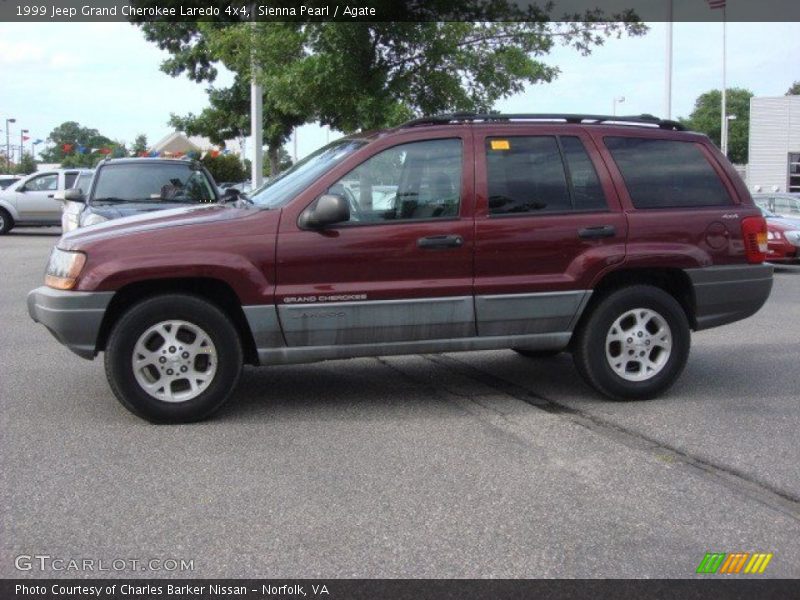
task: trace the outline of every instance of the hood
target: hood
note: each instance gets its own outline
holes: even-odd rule
[[[109,220],[132,216],[156,211],[189,208],[198,206],[196,204],[161,202],[127,202],[123,203],[94,204],[87,207],[87,213],[95,213]]]
[[[229,204],[206,204],[186,206],[185,204],[173,209],[156,209],[143,212],[134,205],[110,206],[108,216],[93,206],[91,210],[112,219],[106,222],[78,229],[63,235],[60,246],[67,248],[107,238],[117,238],[161,229],[202,225],[239,219],[254,214],[260,210],[252,205],[243,203],[231,203]],[[121,218],[114,218],[114,213]]]

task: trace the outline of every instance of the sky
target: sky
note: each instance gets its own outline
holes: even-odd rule
[[[127,23],[0,23],[0,142],[5,143],[5,118],[17,118],[10,128],[12,143],[19,143],[19,128],[27,128],[32,139],[45,139],[51,130],[64,121],[76,121],[113,139],[130,144],[139,133],[145,133],[152,144],[173,131],[167,124],[171,114],[199,113],[206,105],[205,84],[197,84],[184,77],[172,78],[158,69],[167,55],[145,39],[139,29]],[[524,92],[498,102],[496,108],[505,112],[566,112],[611,114],[615,98],[625,97],[617,106],[617,114],[649,113],[664,117],[666,24],[653,22],[645,37],[610,39],[586,58],[570,48],[558,47],[542,61],[560,68],[561,74],[553,83],[528,86]],[[727,23],[727,87],[746,87],[759,96],[781,96],[800,75],[800,23]],[[722,23],[675,23],[673,27],[673,118],[690,114],[697,95],[722,85]],[[300,128],[296,137],[299,158],[338,136],[312,124]],[[224,69],[216,83],[223,86],[233,79]],[[293,155],[291,141],[286,148]]]

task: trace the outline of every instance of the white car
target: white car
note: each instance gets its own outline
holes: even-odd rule
[[[8,233],[14,226],[57,226],[61,224],[62,218],[63,203],[56,198],[57,192],[72,188],[76,183],[80,175],[91,171],[84,169],[57,169],[34,173],[23,178],[0,192],[0,235]]]
[[[752,194],[755,203],[760,207],[769,211],[774,214],[783,218],[796,219],[800,219],[800,195],[793,193],[787,193],[776,192],[772,193]]]

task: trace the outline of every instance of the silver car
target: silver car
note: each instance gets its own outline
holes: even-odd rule
[[[800,219],[800,194],[775,192],[773,193],[765,193],[753,194],[753,199],[757,206],[767,210],[774,214],[783,218]]]
[[[56,169],[31,174],[14,183],[0,193],[0,235],[8,233],[14,226],[57,226],[61,224],[63,204],[56,197],[56,193],[73,187],[82,173],[92,172],[84,169]]]

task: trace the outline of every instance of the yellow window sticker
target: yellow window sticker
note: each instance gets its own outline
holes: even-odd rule
[[[508,140],[491,140],[491,150],[510,150],[510,144]]]

